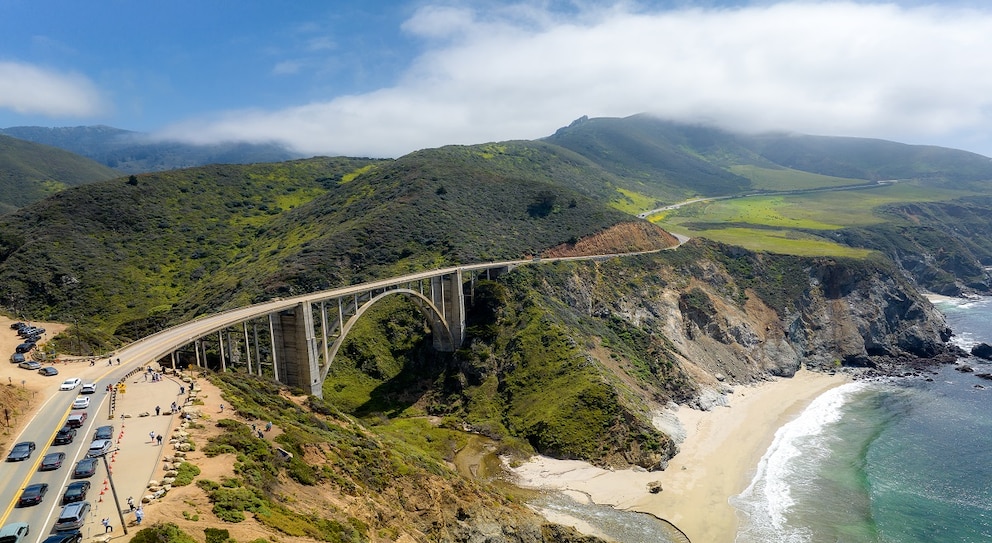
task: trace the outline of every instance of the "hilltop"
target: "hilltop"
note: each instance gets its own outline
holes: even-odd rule
[[[0,214],[8,213],[70,187],[119,177],[122,173],[90,160],[54,147],[32,143],[11,137],[0,135]]]

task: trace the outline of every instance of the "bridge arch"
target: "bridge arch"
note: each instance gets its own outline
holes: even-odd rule
[[[383,292],[364,302],[350,318],[341,326],[339,334],[327,351],[327,358],[322,365],[318,385],[322,387],[327,377],[336,354],[354,325],[370,308],[383,299],[392,295],[404,295],[409,296],[427,319],[433,335],[435,349],[439,351],[450,352],[456,348],[457,344],[450,328],[441,311],[430,298],[419,292],[406,288],[395,288]]]

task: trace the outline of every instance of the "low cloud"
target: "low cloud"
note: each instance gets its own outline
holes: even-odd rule
[[[992,122],[992,55],[992,10],[957,7],[834,2],[789,2],[730,8],[655,10],[624,4],[561,14],[521,4],[488,12],[437,6],[422,7],[402,28],[428,46],[394,86],[363,94],[334,97],[287,109],[225,112],[210,119],[190,120],[166,129],[165,136],[197,141],[238,140],[282,142],[303,153],[390,156],[439,145],[543,137],[580,116],[624,116],[645,112],[676,120],[709,123],[744,131],[788,130],[803,133],[864,136],[956,146],[992,152],[992,140],[981,130]]]
[[[0,108],[9,109],[20,114],[56,117],[92,117],[104,111],[104,105],[99,92],[89,79],[81,75],[73,73],[61,73],[28,64],[0,61]]]

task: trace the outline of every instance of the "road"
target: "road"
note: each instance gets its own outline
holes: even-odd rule
[[[122,457],[112,469],[115,473],[126,472],[126,477],[114,476],[121,502],[128,496],[139,498],[144,495],[145,484],[152,476],[165,448],[153,446],[147,432],[169,435],[174,417],[157,416],[141,417],[138,413],[152,411],[156,405],[167,406],[178,398],[180,383],[169,377],[155,384],[142,379],[144,372],[135,372],[155,363],[177,348],[198,338],[251,318],[293,307],[302,302],[314,302],[324,298],[331,292],[337,295],[362,292],[377,285],[386,286],[402,281],[414,281],[457,269],[468,271],[497,266],[511,267],[561,261],[601,260],[622,256],[659,252],[655,251],[591,256],[520,260],[454,267],[444,270],[437,270],[253,305],[208,316],[169,328],[135,342],[113,354],[113,366],[104,359],[92,366],[81,362],[57,366],[61,374],[41,380],[43,403],[32,418],[22,425],[24,430],[8,442],[9,446],[22,441],[35,441],[37,448],[30,459],[23,462],[4,462],[0,468],[0,506],[5,507],[0,518],[0,525],[15,522],[28,522],[32,527],[27,543],[37,543],[49,534],[61,509],[61,495],[68,484],[76,462],[84,458],[96,427],[114,423],[119,434],[116,442]],[[86,422],[78,430],[74,442],[68,445],[51,446],[54,435],[64,425],[79,390],[59,392],[58,387],[67,377],[80,377],[85,382],[97,382],[97,393],[92,394]],[[120,527],[119,517],[110,495],[100,496],[99,492],[106,488],[107,475],[101,463],[90,480],[92,487],[87,497],[94,509],[86,521],[83,532],[87,539],[104,532],[99,520],[109,516],[115,526]],[[22,489],[31,483],[48,483],[49,491],[41,505],[22,508],[14,507]],[[119,397],[115,418],[110,418],[106,386],[126,381],[129,393]],[[51,451],[66,452],[66,457],[60,469],[48,472],[37,472],[43,455]],[[10,386],[15,386],[13,378],[29,372],[9,365],[2,370],[9,374]],[[138,418],[116,418],[125,412]],[[689,239],[678,235],[680,244]],[[129,430],[124,432],[125,421]]]

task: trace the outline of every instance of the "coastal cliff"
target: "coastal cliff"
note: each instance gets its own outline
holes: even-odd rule
[[[525,439],[536,451],[556,458],[584,459],[602,466],[662,469],[677,450],[672,438],[651,425],[651,415],[670,401],[709,410],[734,385],[793,375],[802,366],[815,370],[899,375],[927,365],[954,360],[956,351],[946,343],[951,334],[939,312],[886,261],[798,257],[755,253],[695,240],[675,251],[602,262],[573,262],[521,267],[495,285],[483,285],[476,291],[484,311],[476,310],[471,316],[469,346],[457,354],[444,381],[446,388],[430,405],[433,411],[463,418],[492,437],[509,436]]]

